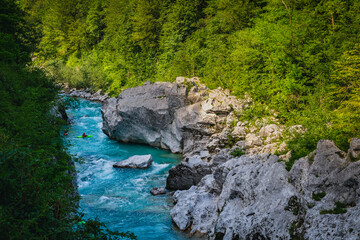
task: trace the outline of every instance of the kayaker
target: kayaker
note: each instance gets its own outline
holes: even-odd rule
[[[84,132],[82,135],[82,138],[86,138],[87,136]]]
[[[64,132],[64,135],[67,136],[68,136],[68,133],[69,129],[67,127]]]

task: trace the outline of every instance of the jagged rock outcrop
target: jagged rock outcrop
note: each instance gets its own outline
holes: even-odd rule
[[[98,90],[98,91],[94,93],[89,89],[78,90],[76,89],[70,89],[68,92],[69,96],[76,97],[84,98],[92,101],[105,102],[109,97],[108,93],[102,94],[102,90]],[[66,93],[66,91],[63,92]]]
[[[359,239],[360,233],[360,224],[358,220],[360,216],[360,191],[359,187],[360,175],[360,162],[353,162],[349,155],[337,148],[332,141],[324,140],[319,142],[316,150],[310,155],[295,162],[290,172],[286,171],[284,165],[277,156],[267,154],[263,155],[245,155],[238,158],[233,158],[217,166],[213,172],[203,178],[197,186],[192,186],[189,190],[177,191],[174,195],[175,205],[171,212],[172,221],[182,230],[188,230],[192,233],[198,233],[207,234],[212,239],[291,239],[295,237],[299,239]],[[359,139],[352,139],[351,146],[357,145]]]
[[[142,169],[150,167],[153,161],[152,157],[149,153],[148,155],[135,155],[125,160],[118,162],[114,164],[113,165],[114,168],[137,168]]]

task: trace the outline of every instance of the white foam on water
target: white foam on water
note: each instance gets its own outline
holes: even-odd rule
[[[101,196],[99,199],[99,202],[100,204],[105,202],[105,201],[109,200],[109,197],[105,196]]]
[[[152,170],[149,172],[143,173],[145,174],[140,175],[140,177],[145,177],[149,176],[154,175],[164,169],[168,167],[170,165],[168,164],[160,164],[153,162],[152,165]]]
[[[98,167],[101,169],[97,169],[97,177],[101,178],[102,179],[111,179],[114,177],[113,174],[114,173],[113,162],[106,160],[102,158],[99,160],[99,164],[96,164],[96,167]]]
[[[90,185],[90,182],[88,181],[78,181],[78,187],[79,189],[84,188]]]

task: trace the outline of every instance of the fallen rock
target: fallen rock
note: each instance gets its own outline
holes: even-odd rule
[[[153,161],[152,157],[149,153],[149,155],[135,155],[123,161],[118,162],[114,164],[113,165],[114,168],[138,168],[142,169],[147,168],[150,166]]]
[[[166,190],[162,187],[156,187],[152,188],[150,192],[151,194],[156,196],[157,195],[161,195],[166,194]]]

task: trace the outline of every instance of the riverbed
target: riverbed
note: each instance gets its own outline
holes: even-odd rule
[[[67,140],[69,153],[79,159],[76,163],[78,189],[81,196],[79,211],[85,213],[86,218],[97,218],[105,223],[110,230],[123,231],[131,231],[141,240],[169,239],[178,240],[189,239],[185,234],[177,230],[172,224],[170,214],[172,203],[171,197],[167,195],[153,196],[149,193],[152,187],[165,187],[167,173],[170,168],[180,162],[182,156],[173,154],[167,151],[143,145],[120,143],[108,138],[102,131],[101,103],[93,102],[79,98],[79,103],[77,107],[68,109],[67,112],[72,122],[69,129],[69,135],[65,137]],[[131,155],[151,154],[154,161],[151,167],[147,169],[116,169],[112,167],[113,163],[129,158]],[[76,138],[84,133],[93,136],[89,138]]]

